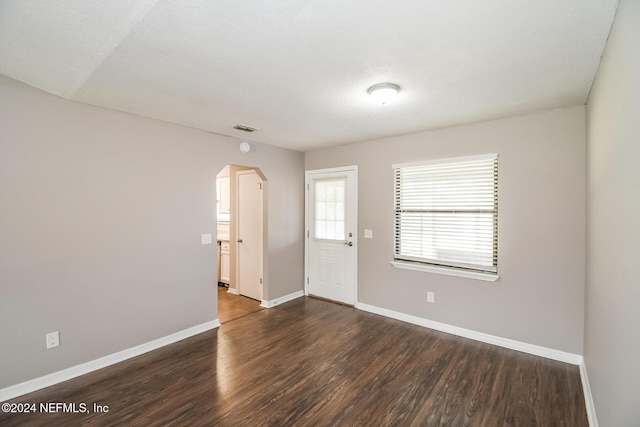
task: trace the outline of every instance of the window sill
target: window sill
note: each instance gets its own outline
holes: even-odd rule
[[[478,280],[494,282],[499,278],[498,274],[475,272],[452,269],[441,267],[418,264],[396,261],[392,261],[391,264],[394,268],[403,269],[426,272],[474,279]]]

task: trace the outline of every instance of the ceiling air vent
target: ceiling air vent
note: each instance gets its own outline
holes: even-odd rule
[[[240,124],[237,125],[233,128],[239,130],[246,132],[253,132],[258,129],[248,126]]]

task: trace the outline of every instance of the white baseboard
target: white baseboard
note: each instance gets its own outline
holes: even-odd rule
[[[513,340],[454,326],[386,309],[358,302],[356,308],[376,314],[436,330],[506,348],[563,362],[578,365],[582,364],[583,356],[579,355]]]
[[[304,291],[300,290],[282,297],[271,300],[262,300],[260,305],[265,308],[271,308],[275,306],[295,299],[304,296]]]
[[[219,327],[221,323],[216,319],[157,339],[143,344],[120,351],[94,360],[59,371],[2,389],[0,389],[0,402],[8,400],[50,386],[129,359],[198,334]]]
[[[227,291],[228,293],[236,295],[239,295],[238,290],[235,288],[233,288],[229,287]]]
[[[585,362],[584,363],[584,359],[579,365],[580,369],[581,383],[582,381],[583,391],[589,424],[590,427],[598,427],[598,424],[596,416],[595,408],[592,395]]]

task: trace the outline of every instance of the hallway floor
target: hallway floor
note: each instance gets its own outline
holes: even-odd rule
[[[218,310],[219,320],[221,324],[228,322],[258,311],[263,310],[259,301],[246,297],[229,293],[227,287],[218,286]]]

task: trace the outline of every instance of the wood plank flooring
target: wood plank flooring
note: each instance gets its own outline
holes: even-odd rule
[[[255,312],[224,324],[219,328],[96,372],[17,398],[12,402],[45,402],[86,403],[91,410],[93,403],[109,406],[109,413],[70,413],[0,414],[0,426],[143,425],[300,426],[588,426],[578,367],[449,335],[335,304],[310,298],[300,298],[272,309]]]
[[[263,309],[260,305],[261,302],[239,295],[230,294],[227,290],[227,288],[219,286],[218,289],[218,309],[219,321],[223,324],[236,319]]]

